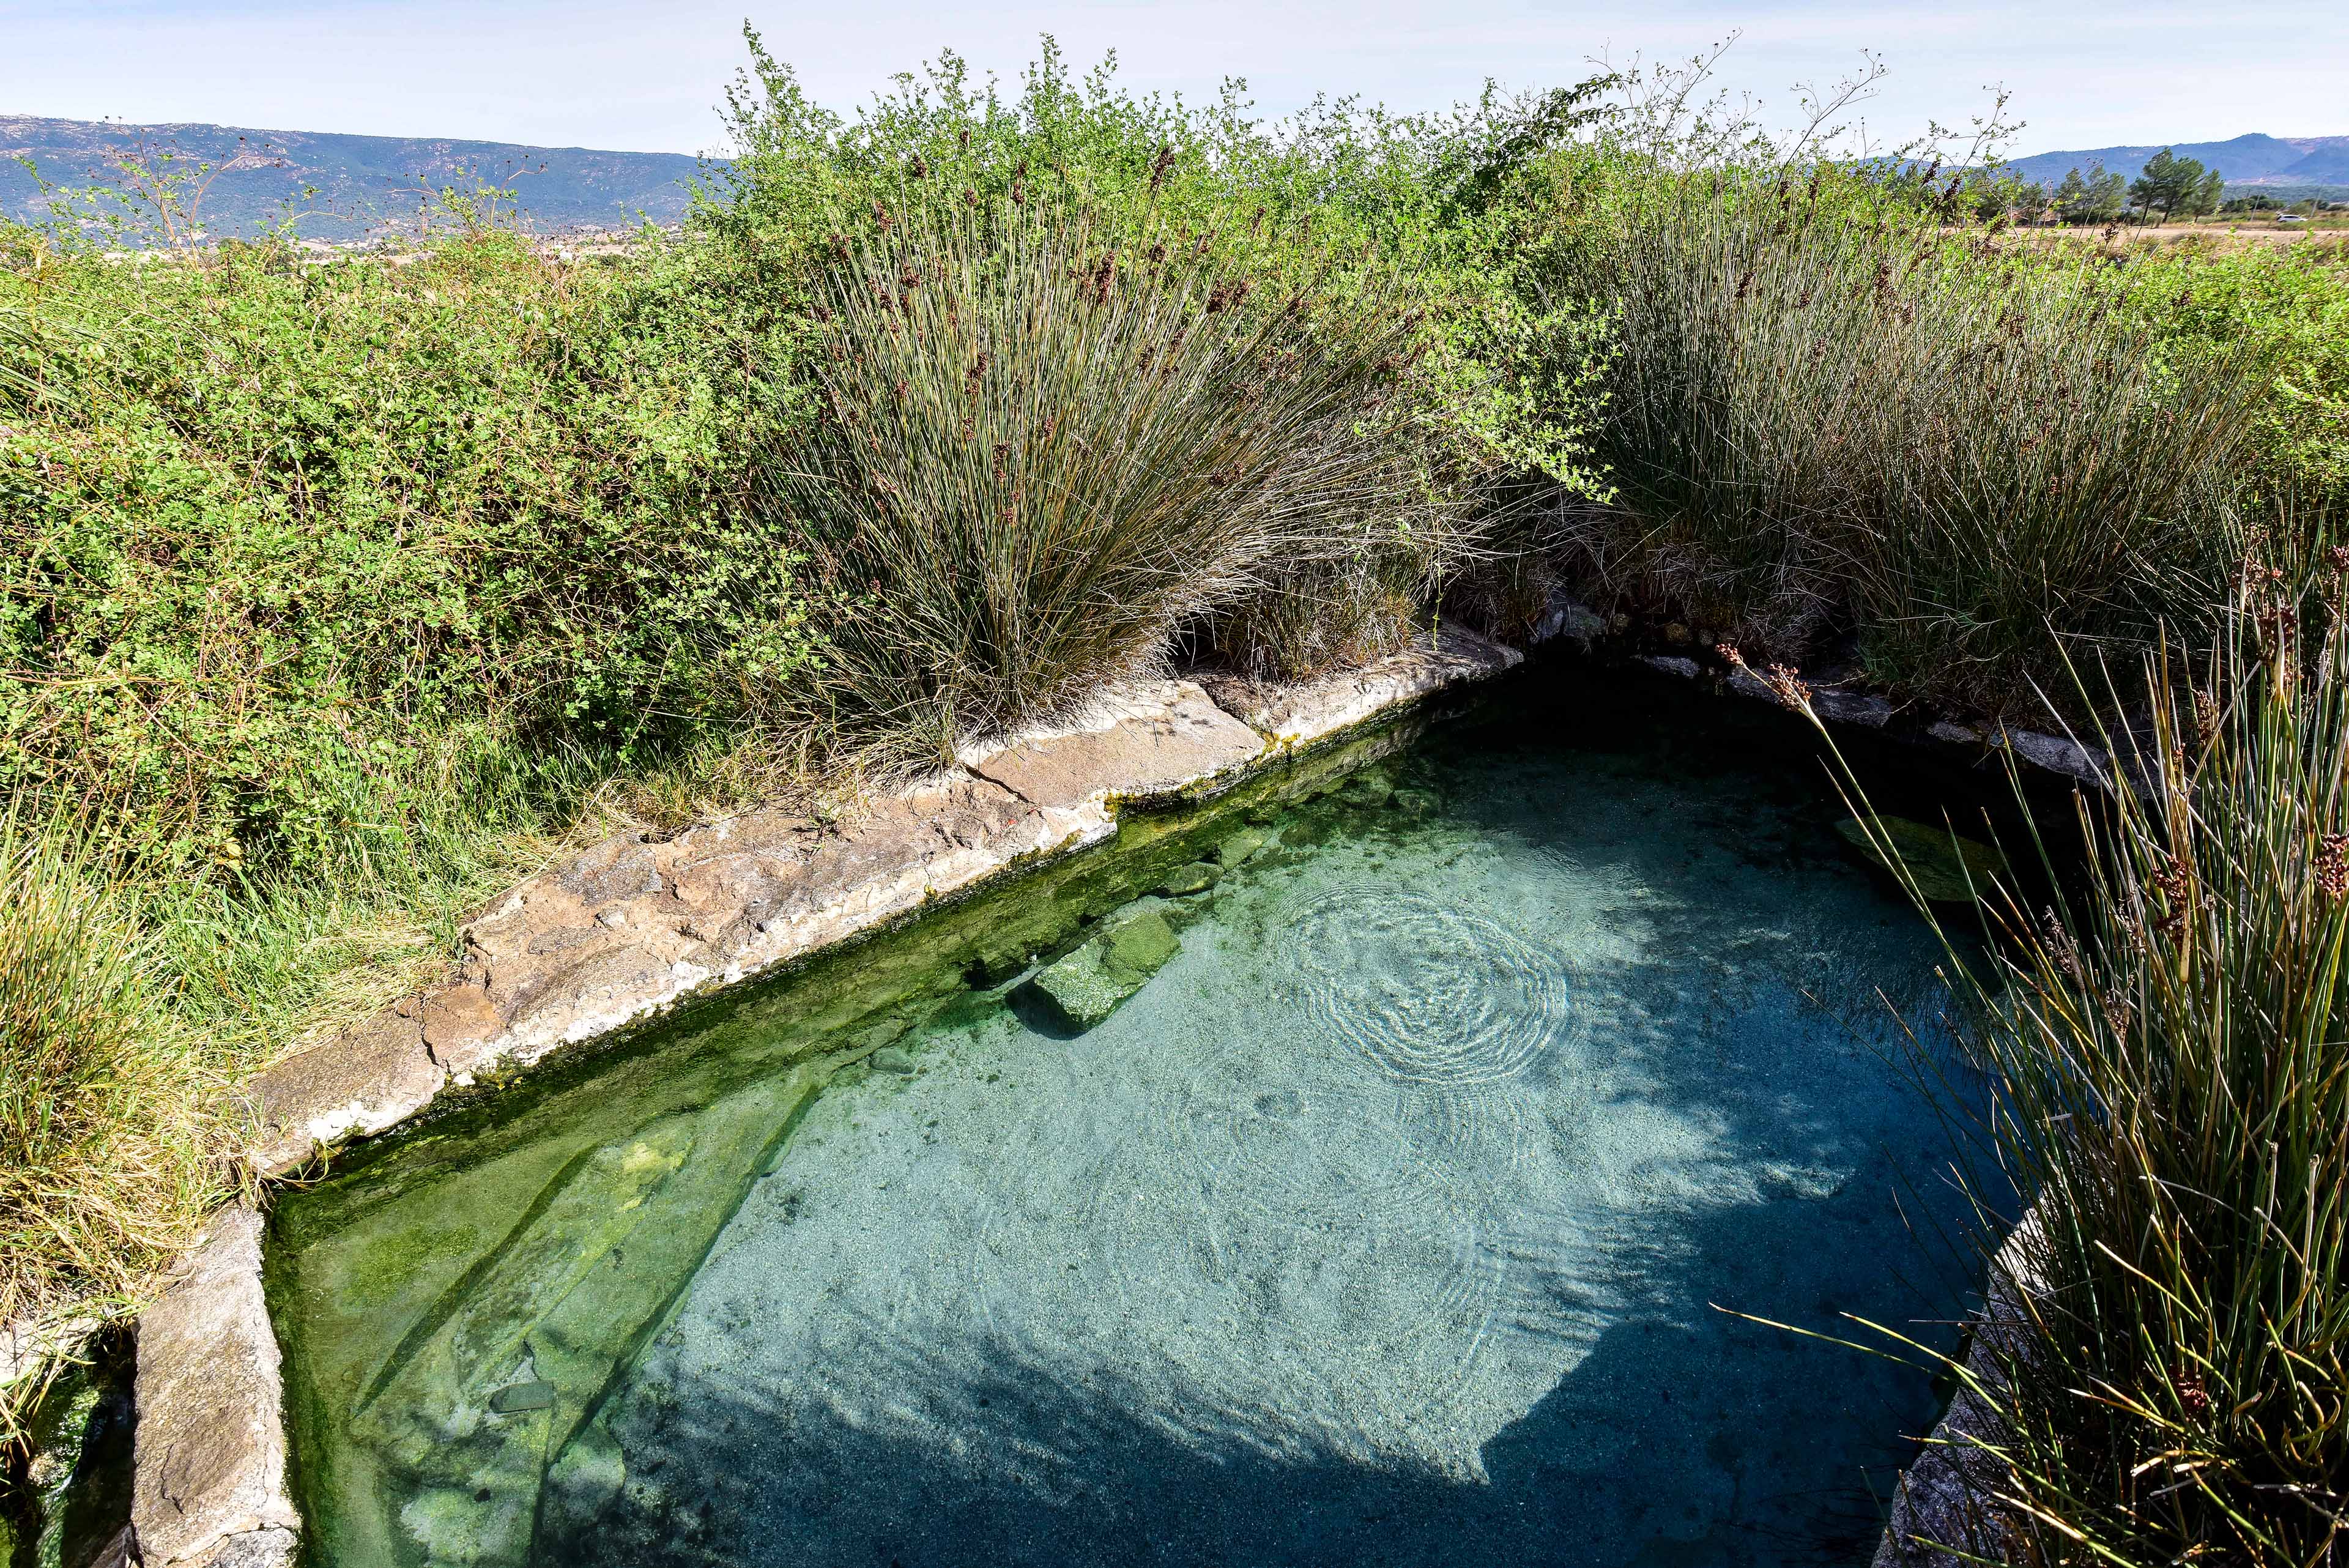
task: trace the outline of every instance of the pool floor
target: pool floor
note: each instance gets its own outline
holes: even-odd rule
[[[1938,1235],[1957,1221],[1944,1129],[1903,1070],[1887,999],[1916,1017],[1933,1012],[1931,939],[1842,848],[1823,780],[1688,767],[1686,753],[1588,746],[1495,724],[1375,765],[1334,792],[1258,822],[1268,842],[1206,892],[1165,903],[1182,950],[1108,1023],[1072,1039],[1049,1027],[1008,982],[831,1079],[747,1180],[739,1208],[667,1268],[685,1273],[581,1424],[543,1438],[544,1484],[498,1530],[467,1522],[507,1494],[447,1481],[384,1500],[385,1529],[347,1561],[850,1565],[1185,1563],[1705,1565],[1865,1563],[1894,1476],[1936,1409],[1925,1374],[1732,1314],[1851,1335],[1850,1313],[1946,1345],[1962,1285]],[[598,1193],[693,1167],[692,1137],[664,1124],[611,1144]],[[545,1328],[497,1349],[521,1386],[564,1354]],[[765,1128],[786,1113],[754,1089],[698,1112]]]

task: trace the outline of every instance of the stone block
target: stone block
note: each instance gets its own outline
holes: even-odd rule
[[[450,1075],[469,1074],[492,1054],[504,1023],[483,985],[461,981],[432,988],[424,993],[419,1009],[422,1039],[432,1058]]]
[[[1432,638],[1363,667],[1278,685],[1226,680],[1217,687],[1217,701],[1276,743],[1295,746],[1316,742],[1450,686],[1491,677],[1523,662],[1523,653],[1446,623]]]
[[[262,1292],[261,1217],[248,1207],[222,1210],[179,1277],[142,1318],[138,1344],[138,1406],[132,1522],[142,1561],[152,1568],[235,1563],[254,1568],[287,1562],[300,1521],[286,1490],[280,1355]]]
[[[1120,683],[1065,725],[1025,732],[968,755],[966,766],[1039,806],[1064,808],[1116,797],[1145,797],[1172,794],[1215,779],[1252,761],[1265,750],[1262,738],[1216,704],[1196,684],[1173,680]]]
[[[325,1044],[297,1054],[258,1075],[248,1085],[257,1103],[262,1130],[254,1160],[264,1174],[279,1174],[308,1158],[315,1148],[354,1136],[370,1134],[400,1122],[430,1102],[447,1079],[447,1073],[426,1048],[419,1022],[391,1010],[346,1030]]]
[[[1179,950],[1179,940],[1157,908],[1146,908],[1138,912],[1111,917],[1103,929],[1065,956],[1041,970],[1030,983],[1033,995],[1057,1024],[1078,1034],[1096,1027],[1142,988]]]

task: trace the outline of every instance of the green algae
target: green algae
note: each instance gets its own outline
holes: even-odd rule
[[[2004,855],[1991,846],[1954,834],[1951,830],[1901,817],[1879,815],[1866,819],[1849,818],[1837,824],[1837,832],[1878,866],[1887,866],[1886,853],[1898,859],[1920,897],[1936,903],[1969,904],[1988,891],[1993,880],[2010,874]]]
[[[109,1333],[98,1342],[91,1361],[66,1366],[30,1412],[18,1472],[0,1487],[0,1568],[81,1568],[129,1527],[133,1428],[133,1348],[127,1336]]]
[[[836,1074],[869,1075],[873,1059],[919,1025],[1001,1009],[1005,983],[1040,962],[1084,951],[1117,984],[1146,977],[1176,948],[1164,905],[1135,900],[1211,861],[1217,872],[1261,850],[1267,836],[1254,826],[1402,746],[1413,732],[1399,725],[1289,758],[1215,799],[1126,812],[1115,841],[1072,857],[1040,861],[1015,877],[817,957],[771,981],[705,1001],[647,1028],[557,1057],[517,1081],[462,1096],[406,1132],[350,1151],[326,1180],[280,1199],[272,1215],[266,1282],[285,1358],[294,1482],[316,1562],[359,1567],[531,1562],[632,1485],[600,1413],[758,1179],[773,1168],[793,1127]]]

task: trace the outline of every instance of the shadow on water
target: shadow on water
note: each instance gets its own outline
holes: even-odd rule
[[[906,1423],[859,1420],[821,1397],[776,1403],[740,1390],[700,1389],[664,1413],[658,1469],[628,1480],[585,1528],[541,1540],[542,1563],[796,1563],[937,1568],[958,1564],[1483,1564],[1569,1563],[1657,1568],[1866,1563],[1882,1526],[1880,1507],[1923,1416],[1920,1377],[1872,1371],[1849,1352],[1802,1341],[1713,1311],[1705,1296],[1766,1294],[1766,1282],[1739,1277],[1757,1225],[1817,1231],[1816,1214],[1723,1214],[1682,1241],[1678,1277],[1646,1281],[1650,1307],[1606,1326],[1546,1397],[1481,1445],[1483,1480],[1366,1461],[1339,1440],[1294,1425],[1271,1437],[1243,1410],[1170,1421],[1148,1392],[1099,1372],[1076,1381],[1019,1345],[981,1336],[946,1345],[889,1344],[882,1381],[926,1437],[910,1438]],[[1858,1426],[1884,1439],[1823,1469],[1802,1452],[1815,1432]]]

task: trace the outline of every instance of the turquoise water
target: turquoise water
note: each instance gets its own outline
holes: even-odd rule
[[[1206,892],[1164,902],[1182,950],[1108,1023],[1072,1039],[1047,1026],[1015,978],[930,1012],[886,1052],[787,1093],[754,1071],[570,1151],[535,1210],[617,1212],[730,1158],[740,1168],[670,1221],[583,1247],[575,1221],[526,1265],[447,1264],[430,1290],[358,1307],[324,1283],[353,1322],[413,1319],[352,1417],[324,1352],[295,1355],[317,1397],[301,1458],[340,1479],[307,1492],[323,1521],[329,1561],[753,1564],[1411,1563],[1759,1564],[1866,1562],[1892,1476],[1936,1411],[1925,1375],[1731,1314],[1848,1334],[1846,1312],[1944,1343],[1962,1284],[1934,1237],[1955,1220],[1942,1128],[1903,1071],[1884,1000],[1930,1015],[1930,940],[1834,837],[1835,795],[1807,761],[1716,719],[1666,742],[1646,728],[1532,709],[1438,736],[1303,804],[1254,805],[1265,845]],[[414,1247],[462,1184],[540,1156],[510,1128],[481,1162],[395,1158],[335,1210],[338,1232]],[[329,1334],[302,1284],[357,1275],[293,1262],[279,1312],[295,1341]],[[627,1310],[562,1304],[604,1271],[674,1276]],[[479,1388],[577,1386],[575,1409],[484,1413]],[[565,1311],[615,1343],[585,1376]],[[419,1334],[456,1334],[459,1350],[418,1352]]]

